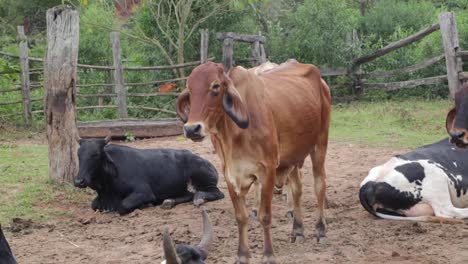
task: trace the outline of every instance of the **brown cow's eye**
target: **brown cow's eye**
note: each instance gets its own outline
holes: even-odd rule
[[[218,94],[220,86],[219,84],[213,84],[211,87],[211,94],[215,96]]]

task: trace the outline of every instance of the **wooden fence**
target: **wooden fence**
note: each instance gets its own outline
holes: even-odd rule
[[[124,72],[130,71],[145,72],[153,71],[174,70],[182,68],[191,68],[214,58],[208,58],[208,32],[205,28],[200,31],[201,37],[200,56],[200,60],[181,64],[162,66],[149,66],[131,67],[123,66],[120,43],[119,32],[112,32],[110,35],[112,45],[113,59],[113,66],[108,66],[81,64],[76,65],[79,70],[106,71],[110,77],[113,72],[113,77],[109,82],[99,83],[80,83],[78,78],[76,97],[81,98],[97,98],[101,101],[98,105],[82,106],[76,106],[77,110],[112,108],[117,110],[117,115],[119,119],[124,119],[128,117],[128,109],[138,109],[148,111],[154,111],[176,116],[176,112],[171,110],[156,107],[127,105],[127,99],[130,97],[177,97],[179,92],[127,92],[127,87],[150,86],[185,81],[188,77],[166,78],[168,79],[139,82],[125,82],[124,77]],[[0,72],[0,77],[4,74],[20,74],[21,83],[17,87],[11,88],[2,87],[0,94],[16,92],[21,92],[22,99],[12,101],[0,102],[0,106],[22,104],[23,107],[21,112],[11,113],[5,113],[0,110],[0,119],[4,119],[9,117],[22,115],[25,123],[30,124],[32,120],[32,115],[45,112],[42,110],[32,110],[32,102],[45,102],[43,97],[31,98],[31,92],[36,89],[42,88],[43,84],[39,82],[30,82],[30,75],[37,74],[43,75],[43,68],[30,68],[30,64],[33,62],[45,63],[43,58],[28,57],[28,51],[27,40],[22,26],[18,26],[18,32],[20,55],[17,55],[2,51],[0,51],[0,55],[20,60],[20,71],[8,71]],[[80,89],[89,87],[114,87],[113,93],[98,93],[94,94],[84,93],[80,93]],[[115,97],[116,105],[105,105],[101,102],[104,97]]]
[[[460,87],[461,82],[468,79],[468,72],[463,72],[463,60],[468,61],[468,51],[461,50],[458,41],[457,27],[453,13],[447,12],[439,15],[439,23],[435,24],[401,40],[392,43],[369,54],[360,57],[353,60],[348,68],[328,69],[321,69],[322,76],[350,76],[353,81],[350,85],[355,91],[355,96],[361,95],[364,89],[383,89],[387,91],[391,91],[406,88],[410,88],[425,85],[435,85],[448,83],[450,93],[453,99],[454,94]],[[389,71],[362,72],[361,66],[393,51],[411,44],[422,39],[432,33],[441,30],[442,39],[444,46],[444,53],[425,60],[417,64]],[[394,77],[415,72],[428,67],[440,61],[445,58],[446,64],[447,74],[419,79],[385,83],[381,82],[370,81],[370,79],[376,79]]]

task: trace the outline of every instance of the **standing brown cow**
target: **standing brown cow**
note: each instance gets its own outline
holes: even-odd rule
[[[314,65],[302,64],[290,59],[285,63],[264,72],[259,72],[254,69],[247,70],[241,67],[235,67],[225,74],[222,65],[209,62],[196,67],[188,78],[187,89],[181,93],[177,101],[177,111],[184,123],[184,135],[194,141],[201,141],[210,133],[212,142],[222,162],[223,171],[234,208],[239,232],[238,263],[248,263],[250,256],[248,241],[248,214],[245,202],[246,194],[253,183],[260,185],[260,201],[258,218],[263,227],[264,233],[263,263],[276,263],[274,255],[270,231],[271,223],[271,204],[275,180],[281,184],[288,175],[289,184],[293,198],[294,217],[292,235],[292,241],[303,237],[303,225],[300,201],[302,193],[301,168],[305,159],[309,154],[312,159],[316,194],[318,200],[319,216],[316,226],[318,240],[325,238],[326,228],[324,213],[324,207],[326,184],[325,180],[326,176],[324,164],[327,148],[331,106],[331,100],[329,88],[321,78],[319,70]]]

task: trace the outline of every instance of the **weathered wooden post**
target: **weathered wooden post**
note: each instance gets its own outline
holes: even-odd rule
[[[47,35],[48,45],[46,57],[44,64],[45,114],[47,129],[47,136],[49,148],[49,176],[55,181],[61,183],[71,183],[78,172],[78,159],[77,154],[79,137],[76,120],[76,108],[75,104],[78,54],[79,40],[79,17],[78,12],[68,5],[61,5],[48,10],[46,15],[47,25]]]
[[[461,65],[459,65],[459,61],[457,58],[456,53],[459,48],[459,43],[457,27],[455,18],[453,12],[445,12],[440,14],[439,14],[438,18],[445,51],[446,67],[448,84],[450,92],[452,99],[453,99],[456,92],[460,87],[459,72],[461,72]]]
[[[111,32],[111,38],[113,54],[114,66],[114,82],[115,92],[117,96],[118,118],[126,118],[128,117],[126,100],[127,96],[126,90],[124,84],[123,73],[123,69],[121,55],[121,50],[119,32]]]
[[[227,72],[228,72],[231,67],[232,69],[233,63],[233,39],[228,37],[226,37],[223,41],[223,61],[224,71]]]
[[[29,63],[28,52],[27,38],[25,34],[23,26],[17,26],[19,44],[20,54],[21,80],[22,99],[23,111],[23,117],[26,124],[30,126],[32,119],[32,109],[30,91]]]
[[[256,41],[252,42],[251,46],[252,51],[252,55],[255,61],[254,60],[253,66],[256,66],[262,64],[261,52],[260,47],[260,43],[259,41]]]
[[[266,54],[264,47],[264,43],[263,42],[259,42],[260,58],[260,64],[265,63],[267,61]],[[259,36],[262,36],[261,30],[259,33]]]
[[[208,52],[209,36],[208,29],[201,29],[200,32],[201,36],[200,55],[200,63],[202,64],[206,62],[208,58]]]

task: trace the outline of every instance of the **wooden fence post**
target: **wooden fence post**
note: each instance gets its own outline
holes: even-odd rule
[[[17,27],[18,34],[20,54],[21,79],[22,100],[23,110],[23,114],[24,122],[28,125],[30,125],[32,121],[32,109],[30,91],[30,85],[29,66],[28,49],[27,38],[25,34],[23,25]]]
[[[209,36],[208,29],[201,29],[200,31],[201,37],[200,56],[200,63],[202,64],[206,62],[208,58],[208,54]]]
[[[78,159],[77,154],[79,137],[76,120],[76,108],[75,104],[78,54],[79,40],[79,17],[78,12],[68,5],[62,5],[48,9],[46,17],[47,23],[47,35],[48,45],[46,57],[44,64],[45,114],[47,129],[47,134],[49,153],[49,176],[54,180],[60,183],[71,183],[78,172]]]
[[[262,64],[261,52],[260,47],[260,43],[259,41],[255,41],[251,44],[252,48],[252,55],[255,60],[253,64],[253,66],[256,66]]]
[[[260,59],[260,64],[265,63],[267,61],[265,49],[264,48],[264,44],[260,42],[259,43]],[[262,36],[261,30],[259,33],[259,36]]]
[[[233,39],[228,37],[226,37],[223,41],[223,61],[224,71],[227,72],[228,72],[231,67],[232,69],[233,63]]]
[[[121,57],[121,50],[119,32],[111,32],[111,38],[113,54],[114,66],[114,76],[115,92],[117,96],[118,118],[128,118],[127,107],[126,98],[127,98],[126,94],[126,90],[124,84],[123,73],[123,69]]]
[[[446,63],[447,77],[450,93],[453,100],[456,91],[460,88],[459,73],[461,66],[458,65],[459,61],[456,56],[456,52],[458,51],[459,47],[459,43],[457,27],[455,18],[453,12],[444,12],[438,16],[442,38],[444,46]]]

